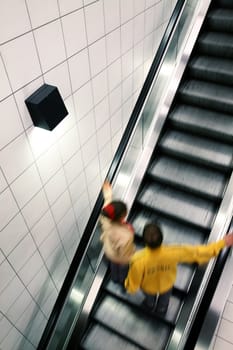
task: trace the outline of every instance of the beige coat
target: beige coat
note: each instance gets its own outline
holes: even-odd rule
[[[126,224],[122,223],[117,223],[112,221],[108,218],[101,215],[100,218],[101,230],[101,234],[100,239],[103,243],[103,247],[106,257],[111,261],[115,263],[123,264],[127,264],[135,251],[134,239],[134,235],[132,231]],[[112,199],[112,191],[110,187],[107,189],[103,189],[104,202],[104,206],[110,203]]]

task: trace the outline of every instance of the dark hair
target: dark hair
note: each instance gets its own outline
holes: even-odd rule
[[[145,225],[143,232],[143,238],[145,245],[153,249],[157,248],[157,247],[161,246],[163,239],[163,235],[160,226],[156,223],[149,223]]]
[[[126,216],[127,212],[127,207],[125,203],[121,201],[115,200],[110,203],[103,208],[101,214],[106,217],[107,217],[113,221],[118,221],[122,218]]]

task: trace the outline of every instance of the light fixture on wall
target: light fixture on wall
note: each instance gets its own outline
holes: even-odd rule
[[[65,117],[68,113],[62,98],[57,87],[48,84],[44,84],[25,100],[26,105],[30,114],[34,125],[38,127],[43,128],[50,131],[54,129]]]

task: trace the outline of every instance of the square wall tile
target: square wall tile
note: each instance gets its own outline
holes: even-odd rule
[[[87,165],[87,167],[85,169],[86,180],[88,184],[88,189],[89,191],[89,186],[92,181],[97,177],[100,172],[99,162],[99,158],[97,154],[96,157],[92,159],[91,163]]]
[[[144,36],[144,13],[142,13],[135,17],[134,22],[134,42],[135,44],[143,40]]]
[[[130,21],[121,26],[121,50],[122,54],[126,52],[133,47],[133,39],[134,31],[133,20],[130,20]]]
[[[76,224],[76,217],[75,219],[73,208],[71,208],[64,216],[58,225],[58,229],[60,236],[61,239],[65,241],[68,240],[69,235],[70,231],[72,231],[75,229],[77,229]]]
[[[60,63],[66,59],[66,55],[62,31],[60,20],[51,23],[37,29],[34,32],[36,43],[39,52],[40,62],[42,67],[43,73],[47,72],[47,71]]]
[[[107,33],[120,26],[120,5],[119,0],[104,0],[104,11],[105,27],[106,33]]]
[[[0,44],[12,39],[23,34],[31,29],[30,23],[25,2],[23,2],[20,0],[10,0],[6,2],[2,1],[0,3]]]
[[[94,159],[97,154],[97,142],[96,135],[93,135],[82,147],[83,160],[85,168],[93,159]]]
[[[58,0],[60,11],[61,15],[64,15],[68,13],[76,10],[83,7],[83,0],[68,0],[70,1],[64,0]]]
[[[3,121],[5,118],[5,122],[2,123],[0,130],[0,149],[7,145],[10,142],[24,131],[23,127],[17,107],[15,102],[13,96],[11,96],[6,99],[0,103],[0,116],[1,114]]]
[[[88,83],[81,87],[74,95],[74,99],[77,116],[78,121],[79,120],[84,116],[92,109],[93,109],[93,101],[91,84],[89,81]]]
[[[79,150],[80,146],[79,136],[77,131],[77,127],[75,126],[65,134],[59,141],[59,146],[62,159],[63,163],[65,163]]]
[[[66,48],[67,52],[67,56],[69,57],[73,55],[87,46],[87,41],[86,34],[84,17],[84,13],[83,9],[74,12],[67,15],[62,18],[62,24],[64,35]]]
[[[94,103],[95,105],[99,103],[107,94],[108,92],[108,88],[107,71],[105,70],[93,78],[92,82],[94,99]]]
[[[110,125],[110,121],[107,121],[106,123],[101,126],[101,127],[97,132],[97,136],[98,148],[100,152],[103,148],[104,148],[106,144],[110,142],[111,138],[111,132]]]
[[[116,132],[121,130],[122,128],[122,122],[121,109],[120,109],[114,113],[111,118],[110,123],[111,131],[111,135],[114,135]]]
[[[114,89],[109,95],[109,100],[110,114],[111,116],[120,108],[121,104],[122,95],[121,92],[121,85],[120,85]]]
[[[232,322],[228,321],[229,320],[222,319],[220,323],[220,325],[218,331],[218,336],[233,344],[233,334],[232,330],[233,326]]]
[[[39,2],[34,0],[27,0],[27,4],[30,18],[33,29],[56,19],[59,17],[59,12],[58,7],[57,0],[43,0]]]
[[[82,118],[78,123],[78,129],[80,137],[80,144],[82,145],[95,133],[96,127],[94,112],[92,111],[90,111],[87,115]]]
[[[131,73],[132,75],[133,69],[133,50],[129,50],[123,55],[122,56],[122,77],[123,79],[127,78]]]
[[[41,291],[41,287],[42,285],[45,289],[48,283],[50,283],[51,278],[47,270],[44,265],[40,270],[34,277],[27,287],[32,296],[38,300],[38,291],[43,293],[43,291]],[[30,317],[30,310],[27,310],[27,317]],[[33,305],[32,312],[33,313],[34,306]]]
[[[6,97],[11,94],[11,89],[7,75],[5,69],[1,56],[0,57],[0,74],[1,78],[0,93],[0,100],[4,99]]]
[[[25,286],[27,286],[34,277],[37,274],[44,264],[44,262],[38,250],[36,250],[33,255],[29,258],[27,262],[18,272],[18,274],[20,277]]]
[[[22,210],[22,214],[25,219],[28,226],[31,229],[36,223],[48,210],[48,204],[47,199],[45,195],[44,190],[41,190],[37,195],[32,198],[30,202],[26,204],[26,205]]]
[[[82,193],[86,191],[86,181],[84,171],[82,171],[75,179],[70,185],[70,190],[72,203],[76,203],[76,202],[79,198],[79,197]]]
[[[67,62],[66,62],[57,66],[53,69],[48,72],[44,75],[45,83],[52,85],[57,87],[60,93],[62,98],[64,99],[71,95],[71,87]]]
[[[52,211],[56,222],[58,223],[64,216],[71,206],[71,201],[70,196],[68,191],[65,191],[52,206]]]
[[[29,83],[33,80],[37,78],[41,75],[41,70],[33,37],[31,32],[18,38],[3,45],[1,49],[2,56],[6,69],[13,91],[15,91],[20,88]],[[20,69],[18,69],[19,65],[20,61]],[[25,52],[27,53],[25,56]]]
[[[4,191],[8,185],[5,179],[1,170],[0,168],[0,193]]]
[[[146,10],[145,15],[145,36],[148,35],[153,32],[154,26],[154,19],[155,15],[154,14],[154,9],[152,8],[150,8]]]
[[[61,157],[57,145],[53,145],[50,149],[37,159],[37,164],[41,178],[42,178],[42,182],[45,183],[61,168],[62,164]]]
[[[95,2],[89,6],[85,7],[84,12],[85,10],[85,16],[87,32],[88,44],[90,44],[101,38],[104,34],[104,21],[103,6],[102,1],[97,1]]]
[[[66,189],[67,185],[64,172],[64,170],[63,168],[57,172],[48,182],[45,186],[45,191],[50,205],[52,205],[56,200]]]
[[[83,171],[83,162],[82,157],[81,150],[77,151],[74,156],[68,160],[64,166],[65,175],[68,183],[69,184],[73,181],[74,181],[77,176]]]
[[[12,142],[5,148],[0,152],[0,165],[5,176],[9,184],[21,174],[32,164],[33,160],[32,154],[25,134],[23,134]]]
[[[92,77],[94,76],[106,68],[107,64],[106,49],[105,38],[104,38],[102,39],[101,39],[96,42],[88,48],[89,52],[90,61],[91,73]]]
[[[109,118],[110,120],[109,109],[109,105],[108,100],[109,99],[105,98],[95,107],[96,125],[96,129],[98,130]]]
[[[120,57],[121,50],[121,46],[120,41],[121,41],[120,34],[120,30],[119,28],[110,33],[106,36],[107,54],[107,59],[108,65],[110,64]]]
[[[12,327],[12,325],[5,317],[1,315],[0,318],[0,344],[7,335],[10,331]]]
[[[8,187],[5,191],[0,194],[0,209],[1,207],[0,214],[0,229],[1,231],[18,212],[19,210],[16,203],[14,197]],[[1,244],[0,246],[1,248]]]
[[[74,92],[79,89],[79,88],[90,80],[90,69],[89,62],[88,53],[87,49],[83,50],[77,54],[71,57],[68,61],[70,72],[72,88],[73,93]]]
[[[218,337],[216,337],[216,340],[213,347],[213,350],[232,350],[233,348],[233,344],[230,343],[226,341],[225,340]]]
[[[36,249],[36,246],[30,234],[27,234],[17,246],[11,253],[8,257],[9,260],[12,265],[16,271],[19,271],[34,253]],[[32,266],[28,265],[28,269],[32,269]]]
[[[145,0],[134,0],[134,15],[136,15],[144,11],[145,9]]]
[[[60,245],[61,244],[57,229],[55,227],[50,233],[42,243],[39,248],[40,253],[45,261],[46,263],[48,259]]]
[[[11,184],[11,188],[19,207],[23,207],[37,192],[41,189],[42,185],[38,172],[38,171],[35,165],[32,165]]]
[[[0,288],[0,293],[4,292],[3,291],[7,286],[13,279],[16,275],[15,271],[13,270],[8,261],[5,260],[0,266],[0,277],[1,281]]]
[[[32,298],[26,288],[24,290],[17,298],[17,299],[14,304],[12,304],[7,313],[7,317],[11,320],[12,323],[18,322],[17,321],[27,308],[30,304],[32,302]]]
[[[28,233],[28,229],[25,223],[21,214],[19,212],[19,214],[15,216],[1,232],[0,235],[0,245],[2,250],[6,256],[13,250],[26,235]]]
[[[108,76],[109,90],[111,91],[117,87],[121,83],[122,75],[122,70],[121,59],[118,59],[112,64],[108,67]]]
[[[8,310],[17,299],[23,291],[24,289],[24,287],[18,276],[15,276],[10,282],[7,286],[0,294],[0,308],[2,313],[6,314]]]
[[[31,233],[37,246],[41,245],[41,244],[52,231],[55,227],[55,222],[50,210],[49,209],[33,227],[32,226]]]
[[[121,22],[122,24],[128,21],[133,18],[134,12],[134,6],[133,1],[135,0],[130,0],[124,1],[126,0],[120,0],[120,4]]]

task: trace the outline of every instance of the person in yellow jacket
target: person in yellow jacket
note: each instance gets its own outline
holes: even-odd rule
[[[135,251],[134,238],[134,228],[125,220],[127,213],[127,206],[123,201],[117,200],[112,200],[112,188],[109,182],[105,182],[102,189],[104,200],[104,205],[102,209],[100,217],[101,231],[100,239],[103,244],[103,248],[105,255],[110,262],[110,268],[111,278],[114,282],[119,283],[123,286],[124,285],[124,281],[128,273],[129,261]]]
[[[148,309],[152,310],[158,314],[165,314],[169,305],[169,301],[176,278],[177,272],[177,265],[180,263],[195,263],[202,264],[206,263],[213,257],[217,256],[224,247],[233,245],[233,233],[227,235],[222,239],[216,242],[203,245],[198,245],[194,246],[188,245],[162,245],[163,235],[159,226],[155,223],[149,223],[145,225],[143,232],[143,239],[146,247],[136,252],[131,259],[128,274],[125,283],[125,287],[128,293],[135,293],[140,289],[144,292],[145,298],[143,305]]]

